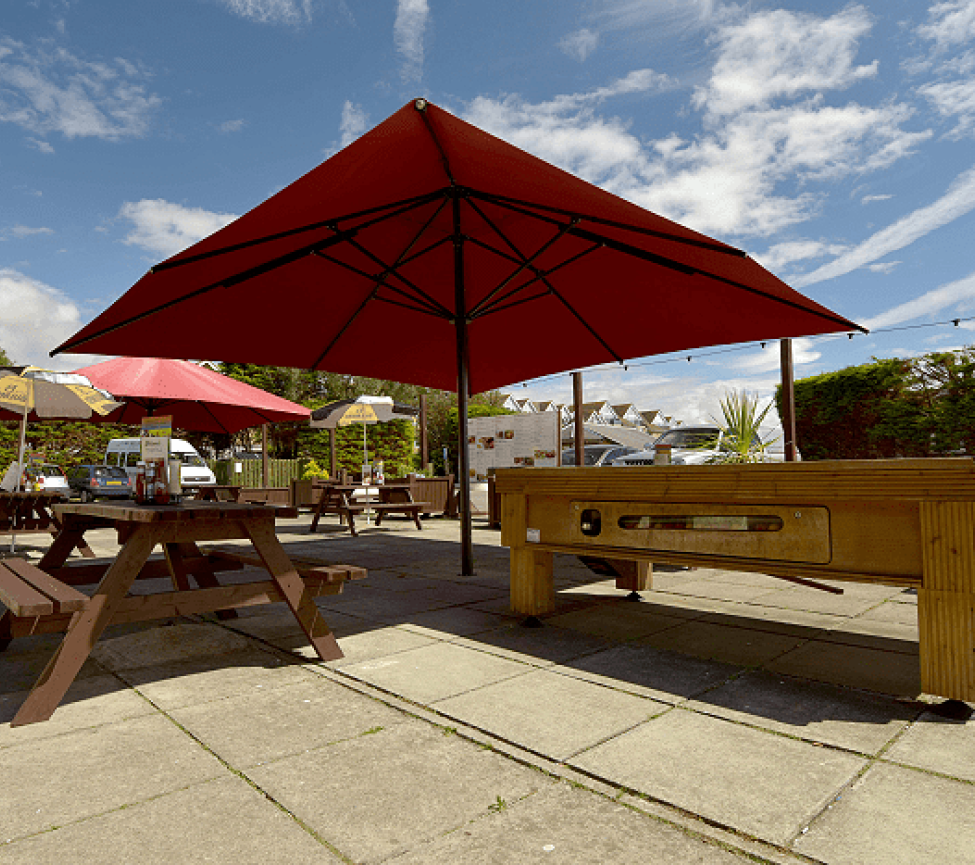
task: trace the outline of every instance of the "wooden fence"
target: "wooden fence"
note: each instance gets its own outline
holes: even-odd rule
[[[264,487],[263,470],[263,461],[259,459],[235,460],[212,460],[207,462],[214,473],[218,484],[231,484],[246,487]],[[291,481],[300,477],[300,460],[270,459],[268,486],[290,488]]]

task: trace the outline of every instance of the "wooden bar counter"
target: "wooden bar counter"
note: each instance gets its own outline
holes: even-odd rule
[[[617,560],[709,567],[758,572],[797,582],[821,579],[885,584],[917,588],[922,690],[928,694],[975,702],[975,461],[971,457],[916,460],[829,461],[775,464],[498,470],[495,483],[502,498],[502,544],[511,548],[511,609],[526,615],[540,615],[554,610],[553,552]],[[649,565],[643,564],[643,577],[634,588],[649,588]]]

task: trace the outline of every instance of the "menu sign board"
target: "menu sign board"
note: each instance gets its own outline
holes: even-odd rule
[[[490,469],[516,467],[556,467],[559,463],[559,447],[560,439],[559,414],[555,412],[543,412],[535,414],[518,414],[473,418],[468,421],[468,452],[470,479],[481,481],[486,480]]]

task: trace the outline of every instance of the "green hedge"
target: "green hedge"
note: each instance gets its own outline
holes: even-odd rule
[[[795,390],[797,444],[804,460],[921,457],[960,453],[975,453],[975,350],[967,348],[953,352],[938,352],[911,359],[876,359],[871,363],[797,380]],[[781,414],[781,391],[779,387],[775,397]]]

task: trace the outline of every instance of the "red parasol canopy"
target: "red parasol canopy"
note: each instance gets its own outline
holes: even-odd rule
[[[156,353],[328,370],[458,390],[462,438],[465,442],[467,394],[558,371],[701,346],[862,329],[795,291],[740,251],[631,204],[480,130],[419,98],[303,177],[223,229],[157,266],[102,314],[56,350],[135,355]],[[470,573],[470,513],[465,509],[465,573]],[[467,500],[466,447],[460,447],[463,502]]]
[[[110,391],[126,404],[106,418],[109,422],[139,424],[144,417],[154,415],[172,415],[174,427],[190,430],[231,434],[243,429],[269,423],[307,421],[310,417],[310,409],[186,360],[152,358],[120,357],[75,371],[89,378],[95,386]]]

